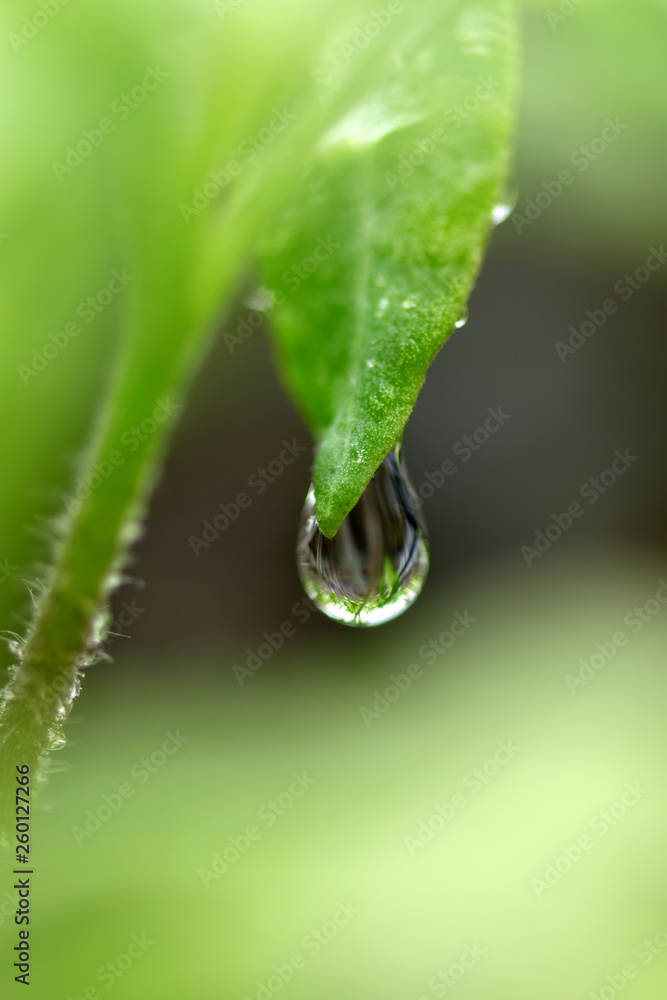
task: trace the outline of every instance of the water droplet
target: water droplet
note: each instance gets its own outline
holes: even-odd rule
[[[388,298],[383,296],[383,297],[379,299],[375,312],[375,316],[379,318],[379,317],[383,316],[386,311],[389,302]]]
[[[498,225],[503,222],[511,215],[515,208],[518,198],[518,182],[514,179],[512,179],[505,194],[497,204],[492,208],[492,221],[494,225]]]
[[[512,206],[504,204],[503,202],[500,202],[496,205],[494,205],[491,211],[491,220],[495,226],[499,226],[501,222],[504,222],[512,212]]]
[[[47,746],[47,750],[54,751],[63,748],[67,742],[61,725],[56,725],[49,733]]]
[[[498,225],[507,219],[511,213],[512,209],[511,205],[502,202],[495,205],[492,210],[492,221],[494,225]]]
[[[356,505],[346,517],[334,538],[328,539],[320,531],[316,520],[314,491],[311,486],[302,514],[297,545],[297,562],[301,581],[308,596],[323,613],[334,620],[353,626],[377,625],[396,618],[413,603],[421,591],[428,567],[428,553],[425,528],[419,513],[417,498],[396,446],[383,461]]]
[[[460,316],[456,321],[454,325],[455,329],[459,329],[463,327],[467,322],[469,317],[469,313],[467,307],[464,307],[461,312]]]
[[[409,309],[414,308],[417,304],[418,300],[418,296],[415,294],[411,294],[404,299],[401,304],[404,309]]]

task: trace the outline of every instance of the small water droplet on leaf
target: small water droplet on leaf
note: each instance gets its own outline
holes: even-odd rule
[[[515,208],[518,198],[518,183],[512,179],[504,195],[496,205],[492,208],[492,221],[494,225],[498,225],[503,222],[511,215]]]
[[[349,513],[332,539],[326,538],[319,529],[316,518],[314,488],[309,491],[302,514],[297,545],[297,561],[300,578],[308,596],[323,613],[334,620],[353,626],[371,626],[390,621],[410,607],[421,591],[428,568],[428,553],[425,527],[418,510],[419,502],[396,447],[383,461],[356,505]]]
[[[51,730],[49,734],[46,750],[53,751],[61,749],[65,746],[67,742],[61,725],[56,725]]]
[[[464,307],[459,317],[456,321],[454,325],[455,329],[459,329],[463,327],[467,322],[469,317],[469,313],[467,307]]]
[[[492,208],[492,221],[494,225],[498,225],[507,219],[513,210],[513,206],[506,203],[499,203]]]

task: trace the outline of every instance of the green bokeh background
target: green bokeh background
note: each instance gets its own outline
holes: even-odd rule
[[[219,343],[196,384],[132,567],[146,589],[124,588],[117,597],[146,609],[110,649],[115,661],[89,671],[34,822],[33,998],[47,1000],[99,996],[260,1000],[265,982],[348,900],[360,911],[276,993],[289,997],[379,996],[409,1000],[448,995],[428,984],[475,944],[486,953],[450,990],[462,999],[504,998],[663,1000],[667,975],[664,834],[667,741],[664,728],[666,611],[662,606],[635,634],[623,619],[655,596],[666,573],[664,517],[664,276],[661,272],[564,367],[552,347],[665,237],[664,3],[586,2],[551,27],[543,3],[523,6],[525,60],[517,155],[518,213],[612,117],[630,127],[536,222],[519,232],[511,220],[498,230],[471,308],[471,321],[439,357],[405,438],[416,483],[500,400],[521,401],[524,410],[452,490],[447,486],[426,510],[433,537],[433,567],[425,593],[410,614],[381,630],[353,633],[312,617],[241,687],[232,669],[287,619],[300,595],[291,556],[299,500],[308,484],[307,464],[295,465],[225,538],[196,562],[186,537],[279,449],[282,437],[307,437],[277,389],[261,334],[232,355]],[[209,4],[141,4],[124,10],[131,31],[93,33],[94,8],[65,7],[23,52],[6,43],[1,64],[4,130],[11,138],[0,168],[2,300],[0,556],[15,568],[0,586],[0,612],[6,628],[20,630],[30,608],[25,580],[37,577],[52,531],[47,524],[69,484],[108,373],[123,315],[121,297],[47,369],[25,386],[16,370],[123,261],[113,166],[126,177],[134,143],[150,145],[162,117],[135,116],[102,166],[82,167],[69,187],[37,169],[110,104],[146,63],[164,56],[177,34],[191,76],[187,87],[156,94],[164,115],[176,115],[173,176],[187,176],[184,136],[195,127],[216,61],[195,58],[204,37],[234,22],[216,17]],[[577,495],[579,484],[608,465],[616,447],[637,449],[638,465],[530,569],[518,549]],[[227,871],[205,888],[200,873],[304,770],[317,780]],[[410,855],[404,839],[458,791],[468,800],[426,846]],[[369,727],[359,713],[414,661],[424,674]],[[621,628],[629,642],[573,694],[565,681]],[[488,761],[504,739],[522,748],[475,796],[466,790],[465,776]],[[636,781],[647,791],[603,837],[591,831],[591,821]],[[478,620],[431,666],[419,649],[466,611]],[[80,846],[73,832],[128,780],[135,793]],[[3,894],[0,910],[1,995],[13,996],[11,904]],[[595,845],[539,896],[534,881],[587,832]],[[189,738],[144,784],[131,774],[136,763],[159,750],[169,729]],[[125,951],[135,933],[154,942],[107,988],[96,974]],[[249,86],[254,74],[238,53],[214,81]],[[3,15],[4,34],[34,8],[14,1]],[[645,965],[634,949],[655,939],[655,958]],[[285,70],[285,89],[298,86],[300,65]],[[234,135],[232,96],[219,112]],[[29,189],[33,215],[17,214]],[[266,31],[267,54],[281,19]],[[215,149],[214,126],[201,144]]]

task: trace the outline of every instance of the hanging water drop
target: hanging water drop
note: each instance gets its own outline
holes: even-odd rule
[[[494,206],[492,210],[492,221],[494,225],[498,225],[507,219],[513,210],[513,205],[503,202],[501,202]]]
[[[325,538],[316,521],[314,490],[310,488],[302,514],[297,545],[297,561],[300,578],[308,596],[323,613],[334,620],[353,626],[377,625],[396,618],[413,603],[421,591],[428,568],[428,553],[425,528],[418,510],[419,502],[400,457],[399,445],[385,458],[357,503],[347,516],[333,539]]]
[[[454,325],[455,329],[459,329],[465,326],[467,322],[469,317],[469,313],[467,307],[464,307],[461,312],[460,316],[456,321]]]
[[[492,208],[492,224],[498,225],[506,220],[513,213],[518,197],[518,181],[512,180],[503,198]]]

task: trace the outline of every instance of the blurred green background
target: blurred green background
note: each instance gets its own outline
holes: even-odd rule
[[[631,296],[621,291],[667,234],[665,204],[664,2],[523,5],[524,64],[517,152],[517,209],[495,234],[463,328],[437,357],[405,436],[405,455],[417,487],[450,458],[459,470],[423,505],[432,540],[432,566],[424,594],[406,617],[368,633],[344,629],[307,610],[294,568],[294,534],[309,477],[306,452],[197,558],[187,540],[247,486],[248,477],[277,457],[284,439],[310,443],[275,377],[262,329],[230,351],[225,337],[249,316],[253,276],[220,321],[217,341],[193,388],[130,570],[139,581],[118,591],[113,612],[121,633],[108,648],[113,661],[91,668],[67,726],[68,746],[55,754],[34,830],[33,996],[41,1000],[89,997],[231,998],[377,996],[409,1000],[450,995],[466,998],[664,998],[667,973],[664,836],[667,741],[664,724],[665,577],[665,272],[639,273]],[[80,167],[75,188],[24,166],[51,159],[127,85],[112,76],[126,58],[128,79],[150,59],[188,50],[194,68],[200,39],[244,16],[242,6],[221,17],[212,4],[146,4],[134,12],[137,53],[124,50],[124,37],[82,35],[77,67],[58,59],[58,36],[77,38],[77,5],[65,5],[24,51],[7,37],[34,8],[14,1],[3,16],[2,125],[9,138],[1,167],[0,254],[3,273],[2,458],[5,485],[0,495],[0,614],[6,628],[21,631],[29,611],[28,587],[49,551],[50,523],[70,482],[113,356],[123,308],[122,295],[27,386],[17,371],[125,259],[117,238],[118,202],[109,163],[127,171],[134,146],[152,141],[138,111],[101,167]],[[530,567],[521,553],[613,460],[617,449],[637,458]],[[196,124],[212,56],[183,87],[155,97],[173,117],[175,146]],[[16,942],[7,858],[0,907],[1,995],[13,995],[12,948]],[[619,309],[563,363],[556,350],[612,297]],[[461,444],[499,407],[511,418],[464,462]],[[424,647],[448,631],[457,614],[477,619],[435,659]],[[266,662],[240,686],[233,670],[253,652]],[[32,217],[17,216],[12,192],[33,190]],[[295,632],[273,653],[265,639],[290,622]],[[83,67],[89,67],[90,92],[69,95]],[[237,57],[235,85],[248,85],[254,72]],[[556,197],[554,183],[564,169],[574,178]],[[601,141],[609,119],[620,123],[616,139]],[[412,662],[424,671],[408,685],[403,676]]]

